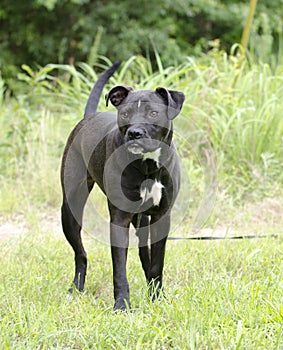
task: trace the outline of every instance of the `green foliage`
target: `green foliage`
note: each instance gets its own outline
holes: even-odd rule
[[[237,60],[234,64],[224,60],[224,66],[213,66],[208,69],[197,71],[198,76],[197,81],[198,86],[194,91],[201,91],[204,97],[202,101],[197,98],[198,103],[193,99],[194,95],[188,93],[193,114],[196,114],[196,123],[201,128],[205,128],[209,134],[213,147],[217,154],[219,168],[220,172],[230,173],[229,184],[239,195],[239,188],[234,182],[242,181],[246,184],[243,188],[247,195],[251,195],[255,187],[267,192],[274,188],[274,183],[265,180],[270,175],[279,180],[278,185],[283,182],[279,165],[282,160],[282,146],[283,124],[280,111],[282,107],[279,96],[283,93],[281,69],[274,75],[268,65],[254,65],[251,70],[246,66],[240,68],[240,72],[237,71]],[[239,75],[236,86],[231,85],[237,75]]]
[[[192,183],[183,183],[184,189],[190,185],[192,198],[191,213],[195,215],[199,201],[194,199],[205,195],[204,183],[206,178],[209,184],[214,182],[217,170],[220,191],[230,196],[236,201],[251,200],[280,194],[283,178],[281,166],[283,162],[282,136],[283,132],[282,112],[282,66],[273,72],[268,65],[253,63],[250,67],[246,60],[240,67],[238,58],[214,51],[200,60],[188,59],[178,67],[166,67],[158,55],[155,57],[160,71],[153,73],[152,63],[139,56],[135,56],[125,62],[105,88],[105,94],[114,84],[127,84],[136,89],[143,88],[153,89],[159,86],[181,90],[185,93],[186,99],[182,114],[175,122],[175,138],[186,172]],[[23,66],[24,72],[19,77],[28,87],[28,93],[18,96],[16,100],[4,100],[1,107],[2,114],[0,136],[1,173],[5,184],[5,178],[17,181],[25,193],[30,193],[30,201],[57,203],[60,197],[59,176],[60,159],[68,133],[83,114],[87,98],[97,76],[96,70],[84,62],[75,66],[50,64],[36,71],[27,66]],[[111,64],[107,58],[100,58],[99,70]],[[38,182],[45,191],[38,195]],[[105,103],[101,99],[100,110],[106,110]],[[185,204],[188,199],[185,189],[182,193]]]
[[[152,59],[156,48],[161,54],[162,61],[167,65],[179,64],[189,55],[198,55],[211,48],[211,42],[216,39],[220,39],[221,48],[229,51],[231,46],[240,40],[249,5],[248,1],[240,1],[230,0],[224,1],[168,0],[161,2],[142,0],[135,1],[134,6],[132,1],[108,1],[72,0],[27,1],[17,0],[13,1],[3,0],[0,12],[0,17],[2,24],[0,31],[1,41],[0,48],[1,52],[0,67],[7,82],[12,88],[12,82],[8,79],[15,76],[15,65],[19,67],[23,63],[28,64],[35,68],[37,64],[43,66],[51,62],[60,64],[84,61],[93,64],[98,54],[110,57],[113,61],[117,59],[127,60],[135,53]],[[282,18],[281,14],[282,0],[275,0],[267,2],[259,2],[255,16],[251,38],[251,46],[256,54],[263,60],[269,60],[272,53],[278,51],[282,39]]]

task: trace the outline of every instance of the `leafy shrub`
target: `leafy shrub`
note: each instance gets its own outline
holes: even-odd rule
[[[239,42],[248,11],[249,2],[242,0],[213,1],[207,0],[169,0],[162,2],[143,0],[138,0],[134,2],[127,0],[121,1],[61,0],[9,1],[5,0],[0,12],[0,17],[2,24],[0,31],[1,39],[0,47],[1,51],[0,66],[6,80],[11,86],[12,82],[7,79],[15,74],[15,67],[25,63],[35,68],[37,64],[44,66],[50,62],[63,64],[81,61],[88,62],[91,66],[95,62],[98,54],[109,57],[113,60],[119,59],[128,60],[133,54],[147,57],[153,60],[156,48],[160,54],[165,65],[180,64],[189,55],[198,55],[209,50],[214,39],[220,39],[221,48],[229,52],[230,48],[235,42]],[[251,41],[253,50],[265,60],[269,59],[272,52],[278,48],[282,34],[282,12],[283,0],[274,0],[267,2],[259,2],[255,16]]]

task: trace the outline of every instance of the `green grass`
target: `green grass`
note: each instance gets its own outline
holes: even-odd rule
[[[59,173],[62,152],[69,132],[82,116],[88,94],[97,76],[97,72],[84,63],[75,67],[66,65],[49,65],[34,73],[25,65],[25,75],[20,76],[28,85],[21,95],[10,98],[5,92],[0,79],[0,187],[0,228],[5,238],[1,241],[0,304],[0,348],[9,349],[214,349],[283,349],[282,253],[283,163],[283,121],[282,117],[283,69],[281,65],[272,71],[268,65],[245,61],[239,69],[238,58],[218,53],[211,53],[199,60],[189,58],[180,67],[164,67],[157,55],[159,71],[154,73],[149,62],[140,57],[131,58],[110,81],[104,92],[115,84],[127,84],[137,88],[153,88],[160,86],[181,90],[187,95],[182,115],[175,119],[175,140],[181,157],[183,170],[182,190],[174,211],[173,234],[177,236],[191,234],[191,227],[236,230],[240,234],[279,233],[279,238],[236,241],[168,242],[165,273],[166,299],[150,304],[146,297],[146,286],[135,248],[130,250],[128,267],[133,313],[113,315],[112,271],[109,248],[87,236],[86,244],[90,262],[85,294],[70,296],[67,292],[73,277],[73,254],[66,240],[53,234],[48,217],[50,212],[59,212],[61,197]],[[100,234],[108,234],[108,226],[103,220],[108,213],[101,195],[95,192],[92,199],[96,204],[97,215],[87,211],[85,226],[88,232],[93,228]],[[29,233],[21,239],[6,240],[5,221],[19,221],[28,227]],[[106,58],[99,67],[110,66]],[[100,110],[107,110],[101,98]]]
[[[0,300],[0,319],[1,348],[6,349],[176,349],[283,349],[283,301],[282,296],[283,266],[282,255],[283,239],[270,239],[210,242],[168,242],[165,269],[165,286],[167,299],[151,304],[146,297],[145,281],[138,258],[137,250],[133,249],[129,251],[128,272],[133,309],[131,313],[114,314],[112,310],[113,300],[110,253],[109,248],[91,239],[85,240],[90,261],[85,294],[69,296],[67,292],[73,275],[73,255],[69,246],[63,239],[55,236],[50,232],[44,234],[40,230],[31,232],[22,239],[9,241],[1,244]]]

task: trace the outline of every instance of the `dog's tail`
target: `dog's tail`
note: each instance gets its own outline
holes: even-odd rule
[[[111,67],[101,74],[94,86],[91,92],[86,105],[84,116],[84,118],[87,118],[91,116],[96,113],[102,91],[105,85],[109,79],[115,72],[117,70],[121,63],[120,61],[116,61]]]

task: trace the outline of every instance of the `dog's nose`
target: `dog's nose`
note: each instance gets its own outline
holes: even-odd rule
[[[139,128],[135,128],[135,129],[128,130],[128,136],[129,140],[133,140],[142,138],[144,136],[144,132],[143,130]]]

